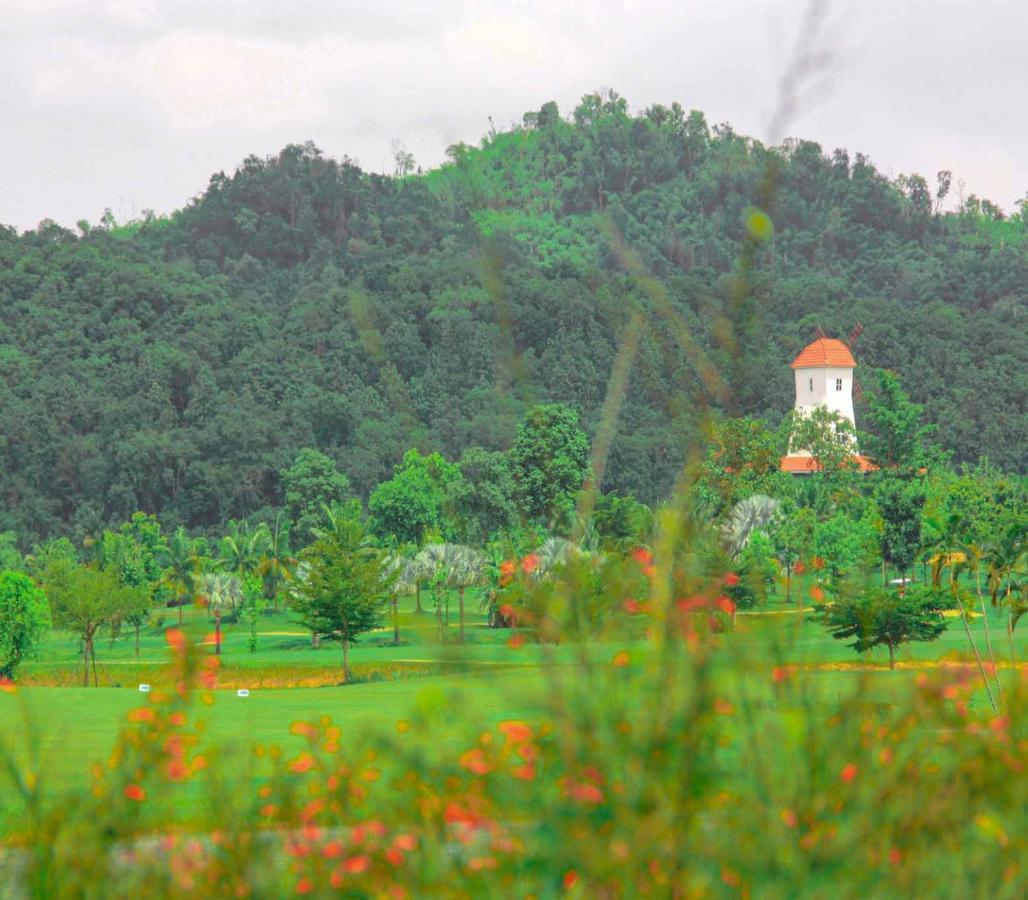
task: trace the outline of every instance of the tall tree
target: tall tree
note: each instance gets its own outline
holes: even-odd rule
[[[379,626],[391,595],[395,572],[387,563],[382,551],[368,545],[365,529],[358,520],[352,519],[343,527],[315,541],[300,554],[304,574],[295,582],[294,607],[303,622],[316,636],[341,642],[344,682],[352,679],[349,662],[350,647],[363,634]]]
[[[51,625],[50,609],[45,595],[28,576],[22,573],[4,570],[0,572],[0,679],[12,679],[20,663],[32,653]]]
[[[530,519],[537,519],[551,524],[570,514],[576,493],[583,487],[589,464],[589,443],[585,432],[579,427],[578,413],[563,404],[553,403],[532,408],[518,427],[509,455],[514,484],[515,498],[523,514]]]
[[[83,685],[88,687],[90,670],[92,670],[94,685],[98,685],[95,643],[97,633],[101,627],[114,624],[133,612],[144,600],[146,592],[144,588],[122,584],[116,571],[112,569],[97,569],[78,565],[66,559],[58,559],[49,566],[43,577],[43,588],[50,602],[55,625],[76,634],[83,643]]]
[[[293,532],[301,544],[312,538],[312,530],[320,521],[323,507],[345,502],[353,496],[349,480],[338,468],[332,459],[318,450],[308,447],[300,451],[292,465],[282,475],[286,503],[293,525]]]

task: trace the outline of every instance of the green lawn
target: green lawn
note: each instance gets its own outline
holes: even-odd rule
[[[467,616],[468,644],[456,646],[455,603],[447,643],[439,644],[434,615],[405,608],[401,616],[401,645],[393,646],[391,628],[368,636],[350,655],[361,682],[342,686],[338,645],[311,648],[309,637],[288,613],[273,613],[260,618],[258,653],[249,652],[249,625],[231,622],[224,626],[223,677],[232,682],[252,685],[251,696],[240,699],[233,690],[218,690],[213,705],[196,704],[196,716],[205,720],[209,743],[239,756],[241,772],[248,749],[257,741],[293,746],[289,723],[329,715],[349,733],[390,728],[419,708],[434,707],[442,723],[432,739],[438,749],[457,749],[452,742],[465,739],[469,728],[487,728],[506,718],[533,718],[539,711],[546,686],[543,662],[570,663],[582,650],[577,645],[510,647],[509,632],[489,629],[478,611]],[[22,687],[13,695],[0,694],[0,731],[4,743],[25,752],[27,715],[34,724],[39,765],[46,792],[55,796],[87,784],[89,765],[105,759],[129,710],[145,701],[136,684],[143,679],[158,681],[169,656],[163,634],[150,631],[142,636],[139,659],[135,657],[133,633],[97,645],[103,679],[122,687]],[[859,656],[793,607],[774,600],[767,609],[738,615],[736,631],[724,637],[736,650],[724,681],[727,693],[768,691],[768,663],[800,664],[801,676],[815,701],[830,708],[859,677],[868,703],[887,703],[917,675],[909,668],[856,673],[850,666],[887,664],[887,650]],[[67,634],[53,634],[36,659],[22,667],[23,680],[40,682],[64,673],[77,685],[82,673],[77,641]],[[898,654],[899,663],[931,664],[944,659],[971,659],[960,620],[952,619],[942,638],[935,643],[906,645]],[[637,657],[645,653],[644,641],[593,643],[589,654],[604,663],[622,648]],[[197,639],[213,630],[204,610],[185,610],[185,629]],[[998,660],[1010,657],[1005,625],[995,616],[990,631]],[[294,685],[313,673],[330,685],[314,688],[261,689],[266,679]],[[985,628],[980,618],[972,624],[980,651],[985,654]],[[1028,629],[1017,636],[1017,653],[1022,660],[1028,650]],[[0,801],[0,831],[11,810],[9,803]],[[178,611],[168,610],[165,624],[175,624]]]

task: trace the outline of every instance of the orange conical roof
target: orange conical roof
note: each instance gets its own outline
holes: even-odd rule
[[[855,368],[856,363],[848,347],[841,340],[829,338],[819,338],[808,345],[800,352],[791,364],[791,368],[824,367]]]

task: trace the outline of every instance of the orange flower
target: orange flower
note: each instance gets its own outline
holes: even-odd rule
[[[341,868],[346,872],[350,874],[358,874],[367,870],[370,865],[370,860],[368,856],[364,855],[360,855],[351,857],[343,862]]]
[[[797,817],[794,811],[790,809],[786,809],[781,811],[781,820],[788,828],[795,828],[798,822]]]
[[[653,555],[647,548],[639,547],[632,550],[632,558],[642,566],[649,566],[653,561]]]
[[[331,841],[326,843],[322,849],[322,855],[327,859],[340,856],[344,849],[344,845],[339,841]]]
[[[127,718],[129,722],[139,723],[144,722],[153,722],[156,718],[156,712],[151,708],[147,707],[143,707],[132,710],[128,713]]]
[[[535,777],[536,771],[534,763],[528,762],[510,770],[512,776],[521,780],[531,780]]]
[[[500,563],[499,570],[500,574],[499,583],[501,587],[505,586],[511,582],[515,576],[516,572],[516,563],[512,560],[506,560]]]
[[[806,570],[806,565],[800,560],[794,564],[793,568],[793,572],[797,575],[802,575]]]
[[[477,871],[485,869],[493,869],[497,868],[497,860],[493,857],[474,857],[469,860],[468,866],[471,871]]]
[[[570,870],[565,873],[562,882],[565,890],[571,890],[579,880],[578,873],[574,870]]]
[[[520,634],[516,634],[511,636],[507,643],[508,646],[513,649],[517,649],[523,646],[525,642],[524,636]]]
[[[315,763],[314,757],[310,753],[304,752],[290,765],[291,772],[300,773],[304,773],[309,771],[314,767]]]
[[[845,783],[850,783],[855,779],[859,771],[859,767],[853,763],[848,763],[842,768],[840,775],[841,780]]]
[[[295,890],[296,894],[305,894],[310,893],[313,889],[313,884],[309,878],[302,878],[297,884]]]
[[[396,847],[405,851],[411,851],[415,849],[417,845],[417,839],[415,835],[411,834],[401,834],[396,836],[393,842]]]
[[[459,764],[464,768],[477,775],[484,775],[492,771],[493,767],[490,762],[486,759],[484,752],[479,748],[474,748],[467,751],[460,757]]]
[[[539,557],[535,554],[527,554],[521,561],[521,568],[524,573],[530,575],[537,571],[539,567]]]
[[[166,771],[168,778],[173,781],[183,781],[188,775],[188,767],[179,759],[172,759],[167,763]]]
[[[146,797],[145,790],[140,786],[136,784],[131,784],[124,787],[123,794],[125,798],[137,802],[142,802]]]
[[[0,691],[5,693],[12,694],[16,692],[16,687],[11,679],[5,677],[0,679]]]
[[[721,611],[730,616],[735,614],[736,608],[736,604],[726,595],[722,595],[717,598],[716,602],[717,606]]]
[[[823,602],[825,595],[823,589],[815,585],[810,589],[810,593],[811,597],[814,601],[819,603]]]
[[[898,866],[902,860],[902,856],[900,850],[894,847],[889,850],[889,861],[891,865]]]
[[[727,572],[724,576],[724,584],[729,587],[733,587],[739,584],[739,576],[733,572]]]
[[[821,570],[825,567],[825,562],[823,558],[819,556],[812,557],[811,564],[812,568],[816,570]]]
[[[498,723],[498,730],[505,735],[508,741],[512,743],[519,743],[530,740],[533,736],[532,730],[528,725],[523,722],[515,720],[509,720]]]
[[[638,614],[641,608],[641,606],[637,600],[631,598],[627,598],[623,605],[626,612],[631,615]]]
[[[165,638],[169,646],[176,651],[180,651],[184,649],[186,645],[186,637],[183,631],[177,628],[170,628],[165,633]]]
[[[386,850],[384,855],[387,861],[392,865],[397,867],[401,865],[403,861],[403,854],[398,848],[393,847]]]
[[[619,651],[612,659],[611,664],[615,667],[621,668],[626,666],[629,664],[630,658],[629,654],[625,651]]]

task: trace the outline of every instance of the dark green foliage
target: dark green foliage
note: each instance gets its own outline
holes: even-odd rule
[[[532,409],[518,428],[510,454],[510,463],[514,481],[515,498],[523,514],[528,518],[550,523],[566,518],[570,513],[574,497],[582,487],[588,469],[589,445],[587,437],[578,425],[578,415],[571,409],[561,404],[545,404]]]
[[[394,470],[392,478],[379,484],[371,494],[368,505],[372,529],[376,535],[385,540],[392,538],[399,542],[420,544],[429,531],[446,537],[453,527],[447,504],[461,477],[458,466],[448,462],[438,453],[423,455],[415,449],[407,452]]]
[[[23,573],[8,571],[0,571],[0,679],[12,679],[20,662],[31,654],[35,646],[49,629],[51,625],[50,609],[45,594]]]
[[[308,447],[300,451],[291,467],[282,474],[282,481],[286,506],[298,539],[303,542],[310,539],[313,529],[321,521],[323,507],[342,503],[352,495],[349,481],[345,475],[339,472],[334,461],[320,451]]]
[[[483,544],[491,537],[516,525],[517,512],[513,499],[514,485],[506,455],[497,451],[489,451],[479,447],[469,447],[460,459],[461,478],[450,482],[448,502],[465,541],[472,544]]]
[[[934,641],[947,628],[940,611],[947,606],[945,594],[929,588],[909,588],[905,593],[871,590],[862,592],[856,597],[844,597],[821,609],[815,616],[830,632],[834,638],[841,640],[853,639],[851,647],[861,653],[879,646],[888,646],[890,655],[890,668],[895,666],[895,649],[902,644],[914,641]]]
[[[1004,219],[992,205],[969,198],[956,213],[933,213],[921,178],[889,181],[865,159],[798,140],[772,150],[673,104],[630,115],[623,97],[587,96],[567,120],[549,103],[515,129],[488,136],[479,147],[455,145],[448,164],[423,176],[383,177],[325,157],[312,145],[292,145],[268,160],[249,157],[231,174],[217,173],[201,197],[167,219],[150,219],[131,229],[92,228],[78,236],[49,222],[24,235],[0,228],[0,530],[15,529],[23,552],[50,535],[95,536],[141,509],[156,514],[164,527],[220,530],[226,521],[264,517],[287,504],[282,476],[305,447],[330,456],[364,499],[412,445],[457,459],[468,446],[505,450],[526,410],[556,400],[580,411],[583,431],[595,435],[614,359],[629,319],[638,310],[646,317],[600,489],[633,494],[649,504],[667,495],[708,405],[774,422],[793,404],[790,358],[811,338],[815,323],[841,335],[858,319],[867,327],[856,349],[859,364],[895,370],[958,463],[987,457],[1007,471],[1025,471],[1027,346],[1022,339],[1027,273],[1025,212]],[[759,244],[752,266],[753,291],[744,304],[732,301],[729,277],[769,162],[778,172],[773,238]],[[719,395],[679,338],[687,332],[729,384],[731,393]],[[659,291],[648,291],[622,266],[621,244],[634,252]]]
[[[871,459],[879,468],[897,470],[908,473],[928,464],[927,438],[937,429],[922,423],[923,406],[911,402],[895,374],[882,369],[878,374],[878,383],[874,390],[867,394],[867,422],[868,432],[860,437],[861,451]]]

